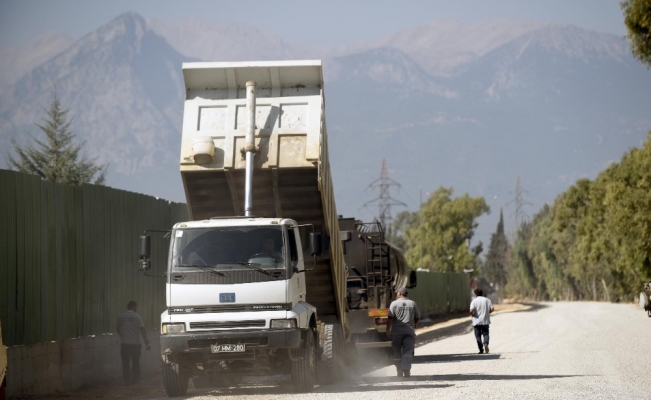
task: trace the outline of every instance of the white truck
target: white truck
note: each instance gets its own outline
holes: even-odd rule
[[[236,384],[242,376],[288,374],[295,391],[309,391],[318,383],[329,383],[341,378],[345,348],[351,342],[347,317],[346,282],[347,278],[329,164],[322,69],[320,61],[285,61],[281,62],[185,63],[183,67],[186,95],[184,110],[180,167],[191,221],[177,224],[172,228],[166,278],[166,310],[161,317],[161,341],[164,386],[168,396],[184,395],[190,378],[196,387]],[[150,268],[150,237],[142,235],[140,247],[140,269]]]

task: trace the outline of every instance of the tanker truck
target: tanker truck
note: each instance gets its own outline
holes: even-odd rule
[[[339,225],[347,272],[347,298],[349,327],[352,342],[356,348],[374,348],[391,347],[386,332],[390,304],[399,288],[415,288],[417,283],[416,270],[410,270],[401,250],[385,240],[384,228],[380,222],[367,223],[351,218],[339,218]]]
[[[166,278],[166,309],[161,316],[161,348],[163,383],[168,397],[185,395],[190,379],[195,387],[213,387],[237,384],[243,376],[287,375],[296,392],[309,392],[315,385],[332,383],[342,378],[346,357],[354,357],[354,335],[349,322],[349,284],[340,224],[336,208],[329,161],[322,68],[320,61],[277,61],[273,62],[185,63],[182,68],[185,85],[185,94],[180,161],[180,171],[191,221],[176,223],[171,229]],[[140,237],[140,270],[150,269],[150,235]],[[387,289],[378,291],[381,298],[391,295]]]

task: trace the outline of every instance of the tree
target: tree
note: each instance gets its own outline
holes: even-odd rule
[[[433,271],[442,272],[460,272],[468,268],[476,268],[478,263],[477,257],[482,247],[481,243],[472,249],[468,247],[477,226],[476,219],[490,210],[483,197],[472,198],[466,194],[460,197],[452,199],[453,189],[441,187],[434,193],[422,207],[420,211],[421,215],[420,223],[407,228],[405,233],[408,251],[406,257],[410,265],[428,268]]]
[[[74,185],[93,182],[100,185],[104,183],[108,165],[97,164],[96,159],[89,159],[80,155],[83,143],[79,145],[74,143],[75,136],[70,130],[71,123],[67,116],[69,110],[63,108],[57,94],[53,92],[50,107],[47,111],[47,116],[42,124],[36,124],[45,135],[47,139],[43,140],[30,136],[36,144],[28,144],[22,148],[13,138],[12,142],[17,158],[8,155],[8,167],[18,171],[40,176],[44,180]]]
[[[624,21],[628,31],[628,36],[631,41],[631,48],[633,55],[649,68],[651,68],[651,0],[627,0],[620,3],[624,14]]]
[[[419,224],[419,213],[415,212],[403,211],[398,213],[394,219],[392,224],[392,228],[386,237],[386,240],[390,242],[399,248],[405,253],[409,250],[408,244],[405,235],[406,230]]]
[[[496,232],[492,234],[488,252],[486,256],[486,260],[483,267],[484,275],[490,282],[498,284],[498,287],[503,287],[506,282],[506,276],[508,260],[510,248],[504,229],[503,213],[500,210],[500,219],[497,226]]]

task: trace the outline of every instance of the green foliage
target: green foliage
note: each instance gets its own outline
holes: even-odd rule
[[[452,199],[453,189],[441,187],[434,193],[422,207],[420,213],[420,221],[413,216],[405,217],[408,222],[404,228],[404,238],[407,250],[405,255],[410,265],[417,267],[424,267],[437,272],[460,272],[467,268],[477,268],[478,264],[477,256],[481,251],[481,243],[473,249],[469,249],[468,245],[477,226],[476,219],[490,210],[483,197],[473,198],[466,195]]]
[[[550,299],[581,299],[615,301],[629,301],[635,297],[643,282],[651,279],[651,131],[642,149],[633,149],[623,156],[621,162],[612,164],[593,181],[582,179],[557,198],[551,207],[547,206],[537,214],[532,222],[521,227],[511,256],[513,261],[509,271],[507,289],[508,295]]]
[[[84,156],[80,157],[81,146],[74,143],[75,136],[70,130],[71,123],[67,117],[69,110],[62,108],[59,98],[53,92],[51,104],[43,124],[36,124],[46,136],[45,140],[31,137],[36,145],[28,144],[24,147],[19,146],[15,140],[11,140],[18,158],[8,156],[8,168],[19,171],[40,176],[44,180],[74,185],[90,183],[95,177],[94,184],[104,184],[108,165],[100,165],[96,163],[96,159],[88,159]]]
[[[419,221],[419,213],[415,212],[404,211],[397,214],[395,218],[393,219],[392,228],[387,234],[386,240],[390,242],[399,248],[405,253],[409,250],[409,245],[405,237],[406,228],[418,225]]]
[[[510,248],[504,229],[504,223],[502,211],[500,211],[500,219],[495,233],[492,234],[489,248],[483,268],[484,275],[489,281],[497,284],[500,288],[504,286],[506,282],[506,274],[509,262]]]
[[[631,49],[634,55],[644,64],[651,69],[651,0],[627,0],[620,3],[624,14],[624,21],[628,31],[628,36],[631,41]]]

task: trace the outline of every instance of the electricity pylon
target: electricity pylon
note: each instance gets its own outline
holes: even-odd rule
[[[389,177],[388,169],[386,164],[386,160],[383,159],[381,174],[380,178],[372,182],[366,189],[379,190],[379,196],[376,198],[365,203],[363,207],[367,207],[377,205],[378,209],[378,214],[376,218],[382,225],[385,230],[389,230],[391,227],[392,218],[391,209],[392,206],[402,206],[406,207],[406,203],[392,198],[390,193],[390,189],[392,186],[401,188],[401,185],[397,182]]]

